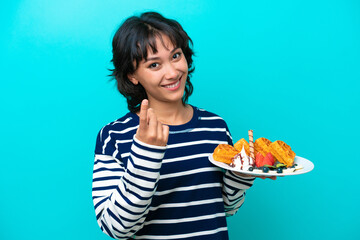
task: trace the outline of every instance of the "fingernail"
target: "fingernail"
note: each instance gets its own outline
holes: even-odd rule
[[[147,105],[148,104],[148,100],[147,99],[143,99],[142,103],[143,105]]]

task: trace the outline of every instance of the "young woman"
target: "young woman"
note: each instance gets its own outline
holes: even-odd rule
[[[219,116],[188,104],[187,101],[193,90],[189,75],[194,71],[192,57],[191,40],[178,22],[165,18],[156,12],[147,12],[138,17],[130,17],[120,26],[113,39],[113,60],[114,68],[112,75],[116,80],[119,91],[126,97],[130,113],[103,127],[97,137],[93,178],[93,200],[98,224],[105,233],[116,239],[228,239],[226,217],[235,214],[244,201],[246,189],[252,186],[255,177],[237,175],[230,171],[225,171],[214,166],[209,162],[208,157],[219,143],[233,144],[226,122]]]

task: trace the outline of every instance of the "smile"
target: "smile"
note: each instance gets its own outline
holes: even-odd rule
[[[164,85],[163,87],[169,90],[175,90],[179,88],[181,80],[181,77],[179,80],[172,84]]]
[[[176,83],[169,85],[163,86],[166,88],[172,88],[177,87],[180,83],[180,81],[177,81]]]

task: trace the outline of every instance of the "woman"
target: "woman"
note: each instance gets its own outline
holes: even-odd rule
[[[250,176],[242,176],[217,168],[209,162],[208,157],[219,143],[233,144],[226,122],[217,115],[186,103],[193,90],[190,78],[193,68],[191,40],[178,22],[165,18],[156,12],[147,12],[138,17],[130,17],[120,27],[113,38],[113,60],[114,68],[112,76],[116,79],[119,91],[126,97],[130,112],[124,116],[102,128],[97,137],[93,178],[93,198],[97,220],[102,230],[111,237],[119,239],[133,238],[138,239],[228,239],[226,216],[233,215],[244,202],[245,190],[251,187],[255,178]]]

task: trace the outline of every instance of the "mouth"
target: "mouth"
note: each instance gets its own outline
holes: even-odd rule
[[[180,79],[175,82],[170,84],[164,85],[162,86],[165,88],[169,90],[175,90],[179,88],[180,87],[181,79],[182,78],[178,78]]]

